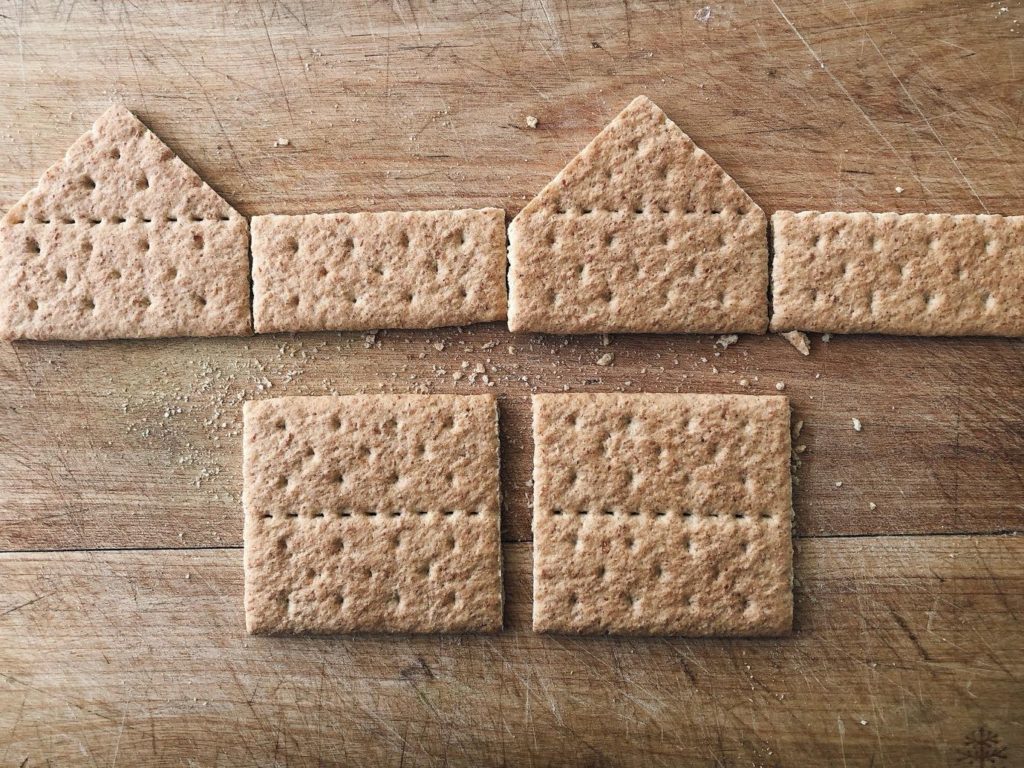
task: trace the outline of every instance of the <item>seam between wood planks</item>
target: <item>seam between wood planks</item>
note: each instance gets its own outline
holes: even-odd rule
[[[794,541],[814,540],[812,541],[859,539],[900,539],[945,538],[1006,538],[1024,535],[1024,531],[1013,529],[973,533],[969,532],[884,533],[831,534],[794,536]],[[38,554],[105,553],[162,552],[241,551],[244,546],[240,545],[223,545],[164,547],[96,547],[53,549],[24,549],[0,550],[0,555]],[[519,540],[502,540],[503,545],[531,544],[533,540],[527,539]]]

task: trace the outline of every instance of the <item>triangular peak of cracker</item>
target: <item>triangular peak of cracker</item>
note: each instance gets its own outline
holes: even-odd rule
[[[0,335],[7,338],[60,339],[142,338],[147,337],[233,335],[249,333],[248,223],[125,107],[113,106],[69,148],[64,158],[46,171],[37,184],[0,221]]]
[[[528,204],[512,222],[509,233],[510,291],[509,323],[511,330],[559,333],[636,332],[764,332],[767,325],[768,258],[765,215],[737,183],[647,97],[636,98]]]

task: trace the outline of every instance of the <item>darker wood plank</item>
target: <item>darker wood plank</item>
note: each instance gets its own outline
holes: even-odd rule
[[[745,337],[724,352],[710,337],[613,337],[605,347],[599,337],[537,337],[512,335],[495,325],[465,331],[391,332],[376,335],[346,334],[60,345],[20,344],[0,346],[0,386],[6,394],[0,414],[0,550],[240,545],[241,541],[240,470],[241,403],[246,399],[282,395],[358,392],[496,392],[502,411],[505,540],[530,540],[532,446],[529,397],[532,391],[678,391],[776,394],[781,381],[803,429],[795,444],[807,446],[794,473],[797,535],[1024,531],[1024,391],[1017,385],[1024,362],[1024,341],[964,339],[960,340],[836,337],[826,344],[815,338],[813,354],[805,359],[779,337]],[[609,351],[616,357],[609,367],[596,361]],[[864,427],[858,434],[851,425],[856,416]]]
[[[943,537],[804,540],[796,553],[796,633],[790,638],[752,641],[582,639],[535,635],[529,631],[530,555],[526,544],[507,547],[509,631],[495,636],[256,639],[243,634],[241,550],[0,555],[0,762],[17,765],[90,761],[123,764],[283,764],[299,766],[338,762],[378,765],[718,765],[959,765],[965,741],[984,725],[1012,762],[1024,753],[1019,714],[1024,698],[1024,639],[1019,620],[1024,609],[1023,542],[1017,537]]]

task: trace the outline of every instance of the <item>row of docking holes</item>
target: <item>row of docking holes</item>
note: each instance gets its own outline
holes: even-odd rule
[[[303,514],[292,511],[281,514],[265,513],[258,516],[262,519],[284,518],[289,519],[299,518],[312,519],[337,519],[357,517],[376,518],[394,518],[406,516],[426,517],[430,516],[445,517],[463,516],[468,517],[477,517],[487,513],[487,509],[475,508],[474,509],[462,510],[447,509],[443,510],[428,510],[422,509],[405,511],[401,510],[390,510],[386,511],[341,509],[337,510],[320,510],[310,514]]]
[[[456,591],[448,591],[443,596],[440,603],[447,608],[452,608],[456,606],[459,600]],[[293,592],[281,593],[279,599],[284,605],[287,612],[290,614],[294,611]],[[389,597],[389,603],[393,610],[399,610],[402,606],[403,602],[401,594],[398,590],[394,590]],[[333,596],[334,601],[339,608],[343,608],[346,603],[346,597],[343,592]],[[314,570],[311,577],[307,571],[307,578],[314,579],[320,575]],[[372,572],[366,578],[372,578]],[[419,601],[419,595],[416,600]]]
[[[925,311],[931,311],[939,307],[944,297],[943,292],[919,291],[918,296]],[[811,303],[817,304],[828,299],[833,302],[836,298],[834,293],[820,291],[816,288],[809,288],[806,294]],[[996,308],[997,298],[989,291],[982,290],[977,295],[978,301],[987,312]],[[866,294],[865,303],[871,313],[876,312],[880,297],[884,296],[886,292],[873,289]],[[961,302],[958,307],[962,312],[972,308],[965,302]],[[958,272],[958,279],[964,279],[963,274]],[[906,266],[901,269],[901,273],[905,276]]]
[[[158,217],[148,216],[133,216],[129,217],[117,216],[106,218],[87,217],[80,220],[72,217],[63,217],[59,219],[43,218],[28,220],[23,219],[14,221],[15,225],[33,224],[38,225],[49,225],[53,224],[66,225],[98,226],[104,224],[111,225],[140,224],[152,224],[156,222],[179,223],[222,222],[230,221],[231,217],[226,215],[212,216],[204,216],[200,214],[190,214],[181,216],[167,215]]]
[[[40,255],[42,252],[42,248],[38,239],[30,236],[25,239],[25,250],[31,256]],[[91,239],[84,237],[80,242],[80,251],[82,255],[87,256],[94,252],[94,245]],[[196,232],[192,234],[192,246],[197,250],[202,250],[206,241],[201,232]],[[139,238],[136,244],[136,250],[142,252],[148,252],[151,248],[151,243],[149,237],[144,236]],[[66,279],[66,273],[63,279]]]
[[[547,246],[557,248],[561,245],[559,235],[555,227],[550,227],[545,234],[544,239]],[[670,233],[663,229],[658,234],[658,244],[671,248],[675,248],[675,242]],[[603,239],[605,247],[611,248],[615,246],[621,233],[615,232],[606,232]],[[728,239],[725,232],[718,232],[713,246],[713,250],[720,250],[726,246]],[[690,270],[691,276],[699,276],[699,263],[695,261]],[[586,263],[577,267],[580,278],[585,278],[585,271]],[[632,264],[633,270],[636,275],[640,275],[640,265],[635,260]],[[631,251],[636,248],[636,244],[627,241],[627,245]]]
[[[622,599],[633,610],[638,610],[642,607],[640,597],[632,593],[626,593]],[[677,604],[687,608],[692,608],[696,605],[693,595],[683,595],[676,598]],[[742,613],[753,609],[754,603],[747,597],[741,596],[736,604]],[[566,599],[570,609],[576,608],[580,602],[578,594],[571,591]],[[655,577],[660,579],[661,567],[656,567],[657,573]],[[715,610],[721,610],[723,606],[716,603]],[[600,593],[599,598],[605,599],[606,595]],[[660,598],[658,608],[662,608]]]
[[[392,416],[380,423],[384,429],[394,432],[400,431],[402,423],[398,418]],[[331,414],[328,422],[332,431],[340,431],[344,423],[339,414]],[[445,430],[452,430],[455,425],[455,416],[447,415],[440,419],[440,427]],[[272,425],[277,432],[288,433],[288,424],[285,418],[279,416]],[[307,459],[316,456],[316,449],[309,445],[306,450]],[[361,455],[368,457],[372,454],[373,450],[367,446],[360,450]],[[426,446],[421,444],[416,449],[416,454],[423,455],[426,451]]]
[[[601,207],[568,205],[560,202],[554,204],[550,210],[556,216],[565,216],[611,214],[643,216],[662,215],[668,216],[673,214],[690,216],[699,215],[720,215],[732,212],[741,217],[748,213],[748,209],[742,206],[738,206],[734,208],[717,205],[701,209],[688,205],[682,208],[660,204],[636,204],[617,209],[606,209]]]
[[[807,246],[813,250],[820,252],[824,252],[829,244],[827,239],[834,238],[838,235],[845,235],[847,225],[837,230],[828,232],[818,232],[805,241]],[[871,233],[865,236],[865,243],[872,251],[880,252],[886,244],[881,236],[875,233]],[[929,253],[937,249],[942,243],[942,236],[933,232],[926,235],[924,242],[925,248]],[[985,235],[983,247],[987,254],[993,255],[999,244],[991,235]],[[914,248],[911,244],[902,244],[894,242],[888,246],[896,253],[905,249],[918,254],[918,248]]]
[[[429,245],[445,244],[455,246],[464,246],[467,241],[464,230],[460,228],[452,231],[435,243]],[[284,239],[284,250],[291,255],[298,255],[302,249],[302,244],[299,238],[290,235]],[[343,252],[351,253],[362,246],[362,242],[352,236],[347,236],[342,241],[341,245]],[[410,248],[410,239],[408,233],[404,230],[399,233],[398,247],[404,250]]]
[[[657,518],[676,517],[687,520],[694,519],[769,520],[774,519],[774,515],[766,512],[756,513],[738,512],[726,513],[714,511],[704,512],[695,512],[691,510],[673,511],[664,510],[650,511],[628,510],[627,511],[608,508],[595,510],[587,510],[583,509],[572,511],[555,508],[550,510],[550,516],[584,517],[592,515],[596,516],[621,517],[638,517],[642,516]]]
[[[298,294],[291,294],[286,302],[287,306],[293,309],[298,309],[303,302]],[[334,302],[338,297],[329,295],[319,295],[311,298],[310,303],[315,305],[323,301]],[[406,290],[399,298],[410,304],[415,303],[417,298],[416,292]],[[351,305],[355,306],[366,300],[358,294],[352,294],[348,296],[348,301]],[[466,300],[469,296],[469,290],[464,286],[459,286],[459,291],[462,299]],[[329,274],[329,270],[322,265],[319,270],[320,278],[326,278]],[[431,302],[437,301],[437,295],[432,293],[429,297]],[[383,270],[377,273],[383,275]]]

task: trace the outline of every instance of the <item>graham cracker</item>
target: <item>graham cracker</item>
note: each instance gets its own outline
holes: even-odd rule
[[[253,281],[256,332],[422,328],[461,325],[505,319],[507,308],[504,210],[494,208],[478,210],[321,214],[298,216],[258,216],[253,219]]]
[[[774,245],[772,329],[841,333],[879,333],[930,336],[1024,336],[1024,216],[816,212],[777,212],[772,216]]]
[[[509,227],[509,330],[557,333],[650,332],[719,333],[741,332],[764,333],[768,322],[768,258],[765,214],[728,174],[667,117],[648,97],[636,98],[517,215]]]
[[[251,333],[249,289],[248,223],[128,110],[116,105],[108,110],[0,221],[0,336],[7,339],[89,339],[237,335]]]
[[[792,568],[789,404],[785,397],[682,394],[570,394],[534,396],[534,630],[547,632],[709,636],[781,635],[790,631],[792,620]]]
[[[356,395],[336,397],[288,397],[244,403],[244,468],[243,475],[245,594],[246,625],[250,633],[453,632],[495,631],[501,628],[503,611],[499,522],[500,506],[497,406],[494,396],[410,395]]]

